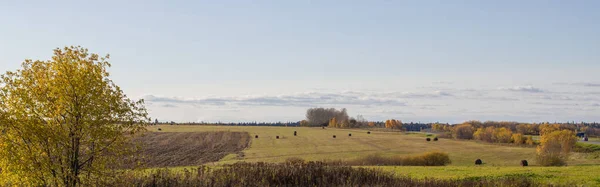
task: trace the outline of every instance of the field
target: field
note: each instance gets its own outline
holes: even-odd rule
[[[242,132],[218,132],[214,133],[208,132],[180,132],[164,133],[150,132],[141,137],[137,138],[136,141],[143,142],[141,153],[145,159],[144,163],[149,167],[172,167],[198,165],[210,162],[215,162],[229,154],[242,156],[242,152],[249,144],[249,138],[248,133]]]
[[[348,160],[371,154],[390,155],[416,155],[431,151],[439,151],[448,153],[452,161],[450,165],[445,167],[387,166],[371,166],[386,171],[390,171],[398,175],[405,175],[418,178],[430,177],[447,179],[452,178],[491,176],[501,176],[517,174],[523,174],[530,175],[537,180],[545,182],[567,184],[571,183],[586,184],[591,186],[600,185],[600,159],[590,159],[581,154],[575,153],[568,162],[569,167],[537,167],[535,161],[535,148],[483,143],[474,141],[463,141],[448,139],[441,139],[436,142],[425,142],[425,134],[413,133],[371,131],[371,134],[367,134],[367,130],[347,129],[292,127],[252,127],[230,126],[179,126],[164,125],[148,127],[150,131],[156,132],[159,127],[163,132],[215,132],[219,131],[230,132],[246,132],[251,136],[250,145],[241,154],[232,152],[218,161],[209,163],[209,165],[217,165],[233,163],[240,161],[253,162],[282,162],[289,158],[294,157],[312,161],[335,160]],[[519,167],[520,160],[528,160],[531,167]],[[483,160],[484,166],[474,167],[474,161],[479,158]],[[295,130],[298,136],[292,135]],[[275,139],[278,135],[281,139]],[[253,137],[258,134],[258,138]],[[333,135],[337,136],[334,140]],[[351,132],[352,136],[348,136]]]

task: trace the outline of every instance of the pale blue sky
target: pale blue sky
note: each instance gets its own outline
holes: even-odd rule
[[[194,1],[19,1],[10,0],[0,2],[0,72],[15,70],[24,59],[49,59],[53,48],[69,45],[80,45],[100,54],[111,54],[113,79],[133,98],[146,98],[151,116],[164,120],[185,121],[296,121],[302,118],[307,107],[346,107],[352,115],[362,114],[368,119],[379,120],[397,118],[407,121],[441,121],[456,122],[473,119],[487,120],[550,121],[600,121],[600,5],[600,1],[474,1]]]

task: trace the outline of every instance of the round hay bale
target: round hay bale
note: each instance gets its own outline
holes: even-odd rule
[[[427,142],[431,141],[431,138],[427,137],[429,138],[426,138],[426,141],[429,141]]]
[[[433,141],[438,141],[438,138],[436,137],[434,137]]]
[[[368,130],[367,134],[371,134],[370,130],[369,132]]]
[[[294,132],[294,136],[297,136],[297,132],[295,130]]]
[[[333,135],[333,138],[336,138],[336,135]]]
[[[477,159],[475,162],[476,165],[482,165],[483,163],[481,159]]]
[[[350,132],[348,136],[352,136],[352,134]]]
[[[276,136],[276,139],[279,139],[279,136]]]
[[[526,160],[521,160],[521,161],[520,165],[523,166],[523,167],[528,166],[528,161]]]
[[[258,138],[260,136],[256,135],[255,134],[255,138]]]
[[[162,129],[160,128],[158,128],[158,131],[162,131]]]
[[[325,127],[322,127],[322,129],[325,129]]]

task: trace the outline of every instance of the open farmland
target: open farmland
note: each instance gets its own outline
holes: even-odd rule
[[[422,134],[410,134],[395,132],[372,131],[369,135],[366,130],[346,129],[293,127],[215,126],[178,126],[164,125],[148,127],[152,131],[156,131],[159,127],[164,132],[198,132],[217,131],[248,132],[252,140],[248,148],[243,151],[245,156],[241,157],[236,154],[231,154],[220,160],[217,164],[231,163],[239,161],[256,162],[282,162],[288,158],[295,157],[313,161],[332,160],[344,160],[353,159],[371,154],[392,155],[415,155],[431,151],[439,151],[449,153],[453,166],[472,166],[476,159],[482,159],[486,166],[519,166],[519,160],[529,160],[531,165],[535,165],[535,147],[522,147],[490,144],[472,141],[464,141],[445,139],[435,142],[427,142]],[[570,165],[589,164],[597,164],[598,160],[579,158],[576,153],[569,162]],[[298,136],[293,136],[293,131],[297,131]],[[351,138],[347,135],[352,132]],[[255,139],[255,134],[260,137]],[[335,134],[337,138],[331,138]],[[278,135],[281,139],[275,139]]]

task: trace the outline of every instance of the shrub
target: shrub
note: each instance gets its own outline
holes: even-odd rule
[[[477,159],[475,162],[475,165],[482,165],[483,163],[481,159]]]
[[[451,163],[451,161],[447,153],[435,152],[430,152],[421,155],[413,156],[402,157],[398,156],[386,157],[374,154],[370,155],[360,158],[345,162],[345,164],[355,166],[375,166],[373,165],[384,166],[444,166]]]
[[[431,141],[431,138],[426,138],[426,141]]]
[[[438,141],[438,137],[434,137],[433,141]]]

